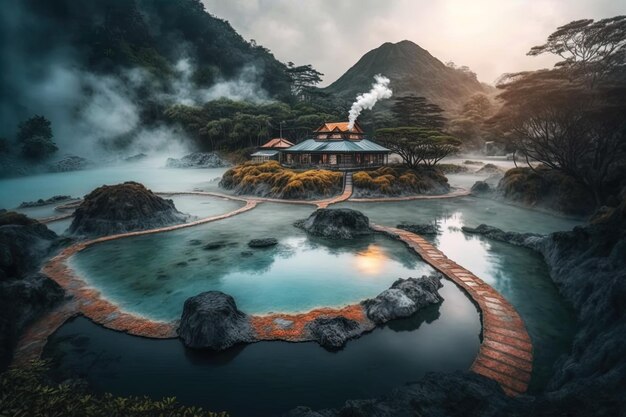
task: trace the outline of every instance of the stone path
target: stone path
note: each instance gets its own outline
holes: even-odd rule
[[[482,322],[482,341],[478,355],[470,369],[475,372],[498,382],[506,393],[513,396],[526,392],[531,377],[533,356],[533,347],[523,321],[513,306],[494,289],[469,271],[446,257],[443,253],[422,237],[410,232],[391,227],[372,225],[373,230],[385,233],[401,240],[414,250],[428,263],[465,290],[480,309]]]

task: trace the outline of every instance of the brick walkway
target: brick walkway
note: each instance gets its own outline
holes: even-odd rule
[[[482,341],[478,355],[470,369],[475,372],[498,382],[506,393],[513,396],[526,392],[531,377],[533,356],[533,347],[523,321],[512,305],[494,289],[469,271],[449,259],[439,250],[423,238],[410,232],[386,226],[372,225],[373,229],[400,239],[416,252],[428,263],[465,290],[480,309],[482,322]]]

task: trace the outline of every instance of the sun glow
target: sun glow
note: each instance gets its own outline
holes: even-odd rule
[[[355,262],[356,269],[360,272],[367,275],[376,275],[383,271],[385,265],[388,259],[388,257],[384,250],[380,247],[375,245],[371,245],[365,250],[357,252]]]

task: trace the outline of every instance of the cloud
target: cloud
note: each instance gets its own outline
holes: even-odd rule
[[[340,76],[365,53],[387,41],[396,42],[406,39],[414,41],[444,62],[449,61],[468,66],[477,73],[480,80],[491,83],[502,73],[541,68],[550,66],[556,61],[550,57],[526,57],[526,52],[533,46],[543,42],[556,27],[572,20],[583,18],[602,18],[626,13],[626,6],[621,2],[610,0],[581,0],[574,2],[566,0],[477,0],[473,1],[459,0],[390,0],[386,1],[368,0],[351,1],[319,0],[298,1],[290,0],[202,0],[209,12],[227,20],[246,38],[253,39],[272,50],[279,59],[300,64],[310,63],[325,74],[324,85],[329,84]]]

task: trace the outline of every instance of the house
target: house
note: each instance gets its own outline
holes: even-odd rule
[[[298,168],[350,169],[381,166],[387,164],[390,150],[368,139],[360,125],[356,122],[352,130],[348,129],[348,122],[323,123],[313,133],[313,137],[288,148],[280,149],[280,161],[284,166]]]
[[[264,162],[270,160],[275,160],[280,161],[280,155],[279,151],[293,146],[293,143],[286,139],[282,138],[274,138],[262,145],[258,149],[255,153],[251,154],[251,158],[252,162]]]

